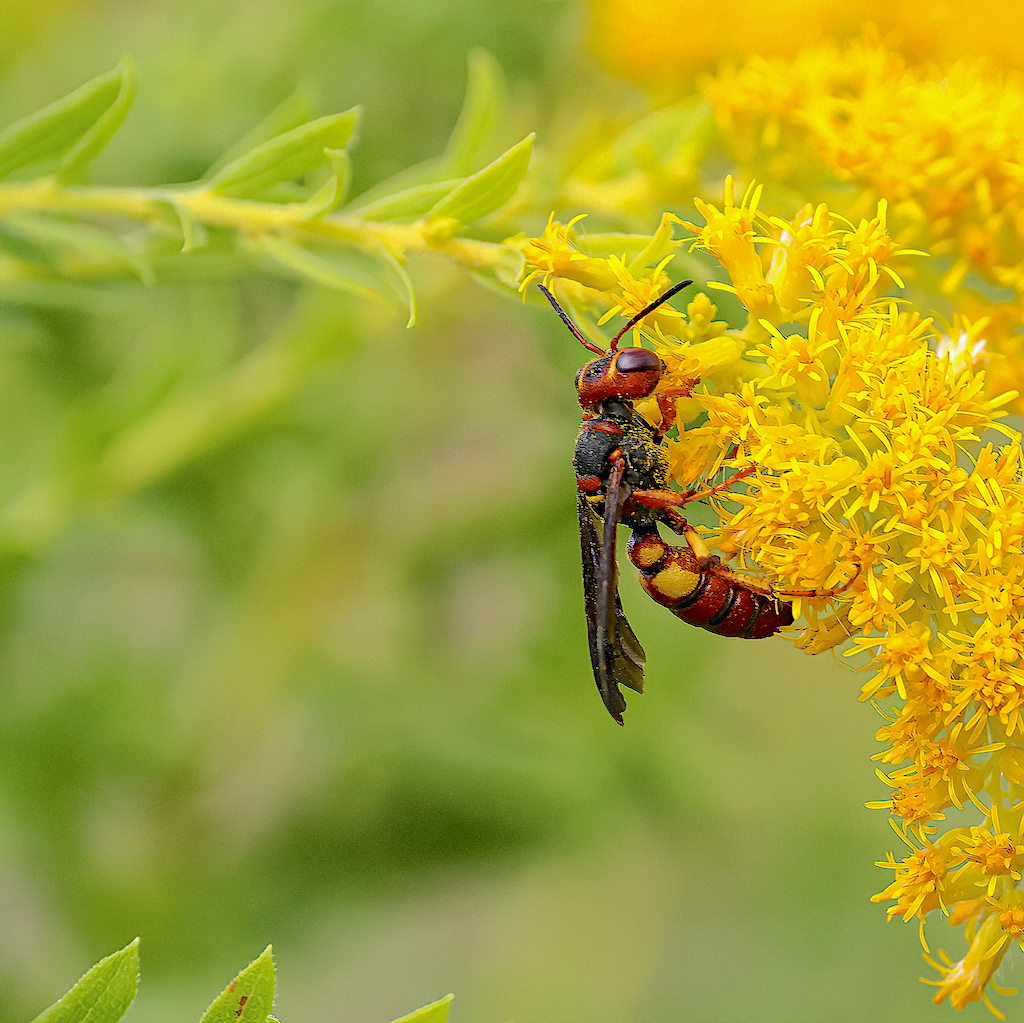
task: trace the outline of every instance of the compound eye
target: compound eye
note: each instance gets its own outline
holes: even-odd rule
[[[647,349],[640,347],[629,347],[618,351],[615,364],[617,370],[622,373],[653,372],[660,375],[664,368],[660,358],[654,353]]]

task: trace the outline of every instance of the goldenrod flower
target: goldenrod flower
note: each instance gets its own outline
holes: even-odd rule
[[[999,57],[1010,66],[1020,66],[1021,57],[1017,42],[1024,34],[1024,10],[1000,0],[981,0],[968,6],[949,0],[903,0],[899,5],[878,0],[847,0],[842,5],[826,0],[779,0],[773,4],[768,17],[761,2],[736,0],[727,5],[713,0],[591,0],[593,47],[614,72],[667,94],[692,79],[695,72],[715,67],[721,60],[752,53],[771,58],[793,55],[804,47],[873,21],[883,33],[896,32],[907,51],[922,60],[954,59],[963,55]]]
[[[704,91],[715,107],[723,144],[742,169],[813,200],[815,195],[837,196],[836,184],[852,185],[845,213],[860,217],[880,200],[887,200],[901,245],[911,244],[944,259],[919,275],[921,284],[954,299],[960,316],[941,351],[951,349],[987,372],[991,395],[1024,388],[1024,341],[1018,327],[1024,317],[1024,80],[981,64],[961,61],[939,69],[910,62],[903,53],[868,36],[851,44],[821,43],[786,59],[750,58],[736,70],[725,69],[706,82]],[[1007,289],[1007,300],[993,296],[992,288]]]
[[[991,981],[1008,947],[1007,935],[1003,931],[1000,912],[990,912],[979,929],[972,918],[967,925],[969,952],[955,964],[941,951],[941,964],[926,954],[924,959],[943,974],[943,981],[924,981],[939,987],[932,1001],[940,1005],[947,997],[955,1009],[961,1010],[972,1002],[981,1000],[1000,1020],[1006,1017],[994,1007],[987,995],[986,987],[990,985],[1001,994],[1016,994],[1015,990],[1001,989]]]
[[[521,242],[525,265],[535,267],[523,282],[524,289],[536,278],[541,278],[544,283],[555,277],[570,279],[589,287],[601,290],[616,287],[617,277],[605,260],[592,258],[584,254],[577,246],[573,226],[586,215],[577,216],[567,226],[556,222],[552,214],[543,236]]]
[[[884,860],[896,877],[874,900],[894,902],[888,915],[920,919],[947,906],[973,907],[964,921],[971,950],[959,964],[945,964],[939,994],[958,1007],[982,996],[1005,949],[999,937],[1021,926],[1015,909],[1024,844],[1024,501],[1020,436],[1000,422],[1000,408],[1016,396],[987,394],[984,374],[925,316],[885,292],[898,289],[906,263],[921,258],[892,241],[885,203],[855,225],[818,204],[787,220],[760,214],[754,187],[737,204],[729,182],[722,208],[699,202],[705,223],[683,225],[724,268],[749,317],[742,329],[725,329],[708,294],[692,295],[685,317],[666,311],[642,332],[670,369],[660,387],[670,393],[680,379],[700,377],[700,386],[676,404],[680,422],[704,420],[667,442],[672,476],[684,490],[713,474],[750,470],[736,490],[716,500],[720,523],[702,532],[706,542],[741,569],[760,568],[778,589],[832,593],[795,600],[806,626],[790,638],[810,654],[842,645],[871,672],[860,698],[874,700],[886,722],[876,735],[887,747],[876,758],[892,768],[878,777],[892,790],[886,799],[867,804],[886,809],[913,852],[904,861]],[[604,261],[616,284],[587,292],[582,301],[627,317],[661,288],[663,264],[637,279],[624,259]],[[950,807],[980,814],[975,826],[947,826]],[[550,269],[529,243],[525,279]],[[568,256],[561,261],[575,281],[581,261]]]

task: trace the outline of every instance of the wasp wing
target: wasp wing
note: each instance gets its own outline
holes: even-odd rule
[[[615,548],[616,530],[625,498],[620,488],[621,472],[613,473],[607,488],[603,529],[599,529],[600,520],[581,493],[578,497],[578,514],[580,528],[585,610],[587,619],[591,659],[598,690],[611,716],[621,725],[626,703],[619,688],[620,684],[642,693],[644,663],[646,656],[623,611],[618,593]]]

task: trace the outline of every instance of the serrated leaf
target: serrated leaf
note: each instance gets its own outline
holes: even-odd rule
[[[313,116],[313,97],[309,88],[304,86],[297,89],[277,106],[245,135],[221,155],[207,170],[203,176],[203,180],[209,180],[231,163],[257,147],[283,134],[312,120]]]
[[[455,998],[453,994],[448,994],[441,999],[424,1006],[407,1015],[393,1021],[391,1023],[447,1023],[451,1001]]]
[[[408,217],[422,216],[432,209],[441,200],[461,184],[462,178],[418,185],[381,198],[363,205],[349,208],[346,213],[352,216],[374,221],[385,221]]]
[[[38,1015],[32,1023],[115,1023],[122,1018],[135,997],[139,976],[138,937],[132,943],[97,963],[58,1001]]]
[[[83,178],[85,170],[90,163],[107,144],[122,124],[133,104],[137,86],[137,78],[134,63],[130,55],[125,54],[119,64],[120,76],[120,86],[114,101],[61,159],[56,172],[59,180],[65,183]]]
[[[126,74],[134,80],[134,72],[129,59],[124,58],[113,70],[92,80],[61,99],[10,125],[0,133],[0,179],[22,167],[57,159],[68,154],[123,94]]]
[[[325,162],[324,149],[329,148],[344,148],[350,139],[360,116],[360,108],[356,107],[345,112],[317,119],[286,132],[256,147],[225,166],[204,184],[212,191],[235,195],[254,195],[275,184],[304,174]]]
[[[146,259],[114,235],[98,227],[34,214],[20,213],[7,218],[8,229],[15,231],[38,245],[50,248],[68,248],[93,258],[121,262],[132,268],[144,283],[152,283],[154,277],[152,268]]]
[[[479,162],[493,131],[503,90],[501,69],[494,57],[484,48],[475,48],[468,53],[468,73],[466,93],[463,106],[444,153],[447,177],[455,178],[467,176]]]
[[[257,246],[282,264],[316,283],[366,299],[383,301],[381,294],[371,285],[355,277],[353,269],[331,258],[310,251],[283,239],[270,235],[261,235],[256,242]]]
[[[272,956],[272,946],[268,946],[261,955],[238,974],[235,978],[213,1001],[202,1016],[200,1023],[266,1023],[272,1007],[275,984],[275,971]]]
[[[322,187],[303,204],[301,222],[308,222],[332,210],[344,200],[351,177],[351,159],[345,149],[325,149],[324,153],[331,165],[331,175]]]
[[[466,223],[471,223],[482,218],[500,207],[511,197],[528,169],[536,134],[531,132],[527,137],[504,153],[496,160],[461,183],[431,209],[429,216],[450,217]]]

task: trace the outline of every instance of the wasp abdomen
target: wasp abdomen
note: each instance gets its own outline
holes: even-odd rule
[[[633,531],[628,544],[629,557],[638,570],[642,587],[658,603],[666,607],[684,621],[724,637],[763,638],[773,635],[780,628],[793,622],[791,605],[755,591],[716,572],[706,571],[690,547],[666,544],[656,529]]]

